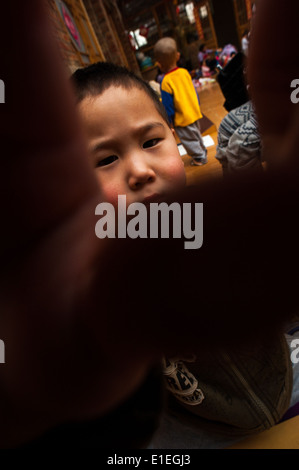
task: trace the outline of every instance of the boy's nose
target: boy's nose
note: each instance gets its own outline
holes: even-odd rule
[[[129,186],[132,190],[136,190],[140,188],[146,184],[154,181],[156,177],[155,171],[145,162],[144,157],[140,158],[134,158],[130,159],[130,162],[128,166],[128,175],[129,173],[128,180]]]

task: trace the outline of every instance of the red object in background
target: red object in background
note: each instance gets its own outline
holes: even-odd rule
[[[62,9],[65,22],[68,28],[74,39],[78,42],[79,40],[79,35],[75,26],[71,18],[66,10],[64,6],[62,6]]]
[[[178,0],[173,0],[173,5],[176,6],[176,14],[179,15],[180,11],[178,4]]]
[[[73,40],[80,51],[85,50],[80,34],[73,18],[67,6],[68,5],[65,5],[63,1],[58,1],[57,4],[59,10],[65,24],[72,39]]]
[[[136,50],[136,47],[134,39],[131,33],[129,33],[128,36],[130,43],[131,46],[134,51]]]
[[[146,26],[142,25],[139,30],[139,34],[144,37],[146,38],[148,35],[149,30]]]

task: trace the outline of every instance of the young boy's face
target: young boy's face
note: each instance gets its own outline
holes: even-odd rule
[[[85,98],[79,105],[79,109],[87,136],[90,153],[97,175],[104,201],[116,205],[118,195],[126,195],[128,205],[134,202],[142,202],[146,203],[163,201],[170,192],[182,188],[185,184],[185,173],[183,163],[178,151],[177,145],[172,131],[159,113],[150,97],[144,91],[137,88],[127,89],[119,87],[110,87],[102,95]]]

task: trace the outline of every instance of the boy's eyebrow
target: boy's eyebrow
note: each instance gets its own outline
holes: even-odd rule
[[[160,128],[164,129],[165,127],[163,123],[156,121],[158,122],[151,122],[139,127],[134,130],[134,134],[140,134],[145,133],[155,128]],[[109,139],[109,137],[106,141],[105,137],[99,142],[98,142],[90,148],[91,152],[95,152],[100,149],[106,146],[106,147],[111,145],[116,142],[115,141],[114,139]]]

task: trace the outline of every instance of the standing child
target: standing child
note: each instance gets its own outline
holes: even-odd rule
[[[199,100],[190,75],[187,70],[176,65],[180,55],[177,50],[176,40],[166,37],[159,40],[156,44],[154,50],[155,57],[161,70],[165,74],[161,84],[161,92],[162,102],[167,112],[170,122],[174,127],[177,134],[180,140],[187,152],[192,158],[191,164],[199,166],[204,165],[207,161],[207,151],[204,144],[200,128],[200,121],[202,114],[200,109]]]

